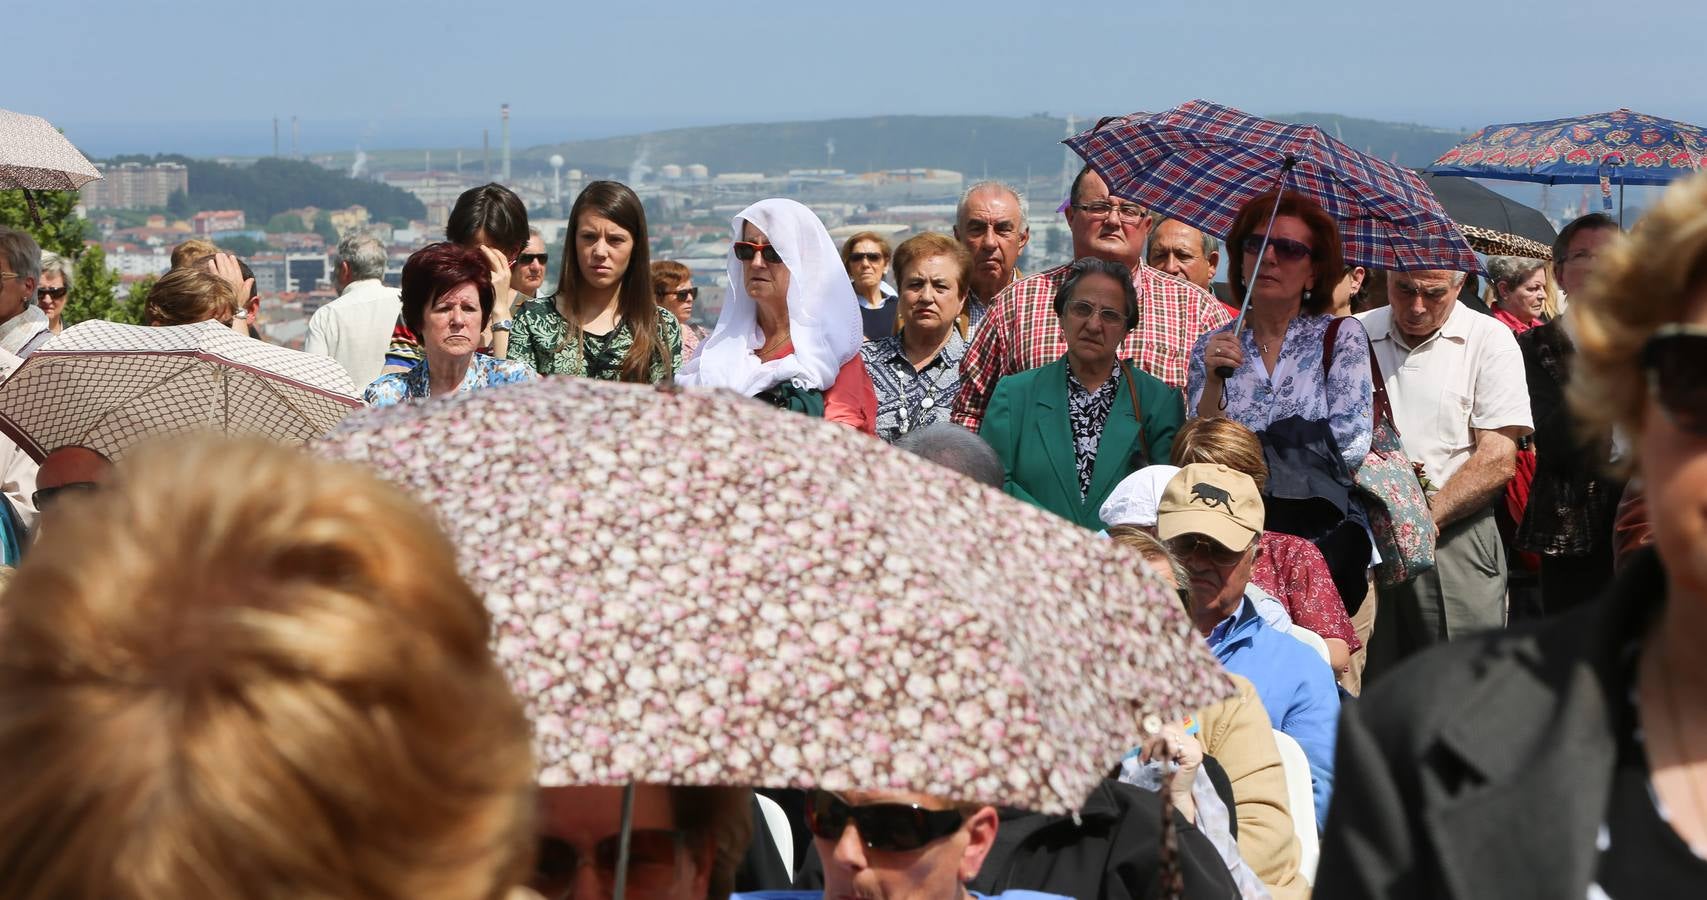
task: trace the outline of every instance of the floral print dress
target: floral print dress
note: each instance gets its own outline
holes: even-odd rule
[[[620,381],[622,364],[635,340],[626,320],[605,335],[585,333],[577,337],[557,309],[553,299],[549,297],[528,301],[514,316],[507,356],[541,375],[565,375]],[[683,338],[681,325],[672,313],[660,307],[658,313],[658,339],[669,350],[668,358],[655,358],[647,380],[655,384],[672,377],[682,361]]]

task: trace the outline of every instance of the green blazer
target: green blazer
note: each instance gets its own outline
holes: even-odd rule
[[[1168,462],[1174,436],[1184,422],[1183,394],[1124,360],[1125,380],[1101,435],[1088,495],[1080,496],[1068,405],[1068,367],[1065,356],[1050,364],[1004,377],[997,382],[979,432],[1004,462],[1006,492],[1090,529],[1101,530],[1100,507],[1117,484],[1135,469],[1133,455],[1141,432],[1134,417],[1128,384],[1135,384],[1143,420],[1143,435],[1148,465]]]

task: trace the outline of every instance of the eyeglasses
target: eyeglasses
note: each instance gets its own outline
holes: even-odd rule
[[[1681,324],[1672,324],[1660,328],[1644,345],[1640,362],[1646,374],[1651,395],[1667,417],[1676,427],[1693,435],[1707,437],[1707,327]]]
[[[1100,324],[1107,326],[1119,325],[1124,326],[1127,321],[1127,315],[1123,312],[1106,307],[1100,307],[1083,300],[1075,300],[1067,303],[1066,310],[1070,317],[1081,320],[1089,319],[1092,315],[1096,316]]]
[[[1314,251],[1309,245],[1285,237],[1269,236],[1268,247],[1274,250],[1278,259],[1285,261],[1297,261],[1312,257]],[[1259,234],[1252,234],[1245,238],[1242,245],[1244,252],[1254,255],[1262,252],[1263,236]]]
[[[884,259],[883,254],[875,252],[855,252],[848,255],[848,264],[863,262],[877,263]]]
[[[1240,561],[1250,546],[1236,550],[1227,548],[1217,541],[1202,535],[1191,534],[1176,537],[1165,542],[1167,549],[1179,559],[1184,560],[1201,553],[1219,568],[1225,569]]]
[[[1133,203],[1122,203],[1116,204],[1106,200],[1100,200],[1083,203],[1074,203],[1071,208],[1095,217],[1106,217],[1116,210],[1123,220],[1137,220],[1147,216],[1147,210]]]
[[[38,288],[37,293],[38,299],[47,299],[51,298],[56,300],[64,297],[67,292],[67,288],[63,286],[53,288]]]
[[[573,890],[573,884],[581,865],[590,863],[594,867],[600,886],[608,895],[615,882],[618,864],[620,835],[610,835],[587,848],[558,838],[543,836],[539,839],[532,888],[548,897],[567,897]],[[685,832],[662,829],[631,830],[626,888],[629,896],[645,897],[666,896],[676,880],[681,849],[685,847]]]
[[[965,815],[957,810],[931,810],[912,804],[891,804],[851,805],[832,792],[816,790],[809,794],[806,815],[808,828],[816,837],[830,841],[839,841],[850,821],[854,824],[865,847],[884,852],[908,852],[918,850],[935,841],[953,834],[964,824]]]
[[[46,509],[54,503],[56,499],[62,495],[85,494],[94,492],[99,488],[99,484],[95,482],[71,482],[59,486],[42,488],[35,490],[31,496],[33,504],[38,512]]]
[[[517,257],[515,265],[522,266],[536,263],[543,265],[548,264],[549,254],[544,252],[538,253],[528,253],[524,252]]]
[[[757,255],[761,254],[767,263],[778,264],[784,262],[773,244],[742,241],[735,241],[733,245],[734,254],[739,261],[750,261]]]
[[[655,296],[660,299],[670,299],[676,302],[680,302],[684,300],[692,300],[697,299],[698,291],[698,287],[689,287],[681,290],[659,290],[655,291]]]

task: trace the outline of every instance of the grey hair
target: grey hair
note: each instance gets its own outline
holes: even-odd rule
[[[1204,259],[1217,252],[1221,246],[1221,241],[1206,231],[1195,227],[1182,220],[1171,218],[1160,218],[1155,221],[1150,232],[1151,239],[1158,233],[1162,224],[1171,221],[1178,221],[1183,225],[1198,231],[1201,236],[1201,254]]]
[[[8,271],[15,273],[20,279],[34,279],[39,283],[42,253],[41,249],[32,236],[25,232],[0,225],[0,257],[6,265]]]
[[[383,278],[385,272],[387,257],[385,247],[376,237],[363,231],[345,237],[338,243],[336,254],[339,261],[349,264],[351,281]]]
[[[73,267],[70,261],[58,254],[50,251],[41,252],[40,273],[43,275],[51,273],[59,274],[63,281],[64,286],[68,291],[73,285]]]
[[[1530,275],[1546,266],[1544,260],[1515,256],[1489,256],[1486,262],[1489,279],[1496,284],[1504,285],[1509,289],[1524,281]]]
[[[1452,272],[1453,276],[1451,284],[1454,287],[1462,286],[1465,281],[1468,274],[1467,272],[1460,271]]]
[[[966,476],[980,483],[999,489],[1003,487],[1005,480],[1005,471],[1000,459],[990,445],[975,433],[955,424],[944,422],[937,422],[909,432],[895,442],[896,447]]]
[[[972,195],[977,192],[988,189],[1000,190],[1010,194],[1014,199],[1018,210],[1020,230],[1023,232],[1029,229],[1026,199],[1022,192],[1007,182],[993,179],[975,182],[964,190],[957,206],[956,217],[957,226],[965,217],[968,204]]]

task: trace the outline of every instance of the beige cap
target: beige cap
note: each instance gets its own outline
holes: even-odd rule
[[[1160,499],[1157,516],[1158,536],[1165,541],[1182,535],[1199,534],[1209,537],[1231,550],[1247,549],[1264,527],[1264,505],[1254,480],[1248,475],[1219,464],[1198,463],[1185,466],[1170,480]]]

